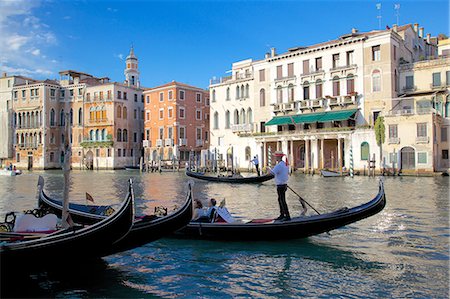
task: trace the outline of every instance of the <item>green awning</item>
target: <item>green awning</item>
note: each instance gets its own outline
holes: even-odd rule
[[[347,120],[356,113],[358,109],[348,109],[350,110],[329,111],[325,112],[311,113],[300,114],[289,116],[284,116],[274,117],[264,125],[286,125],[291,124],[310,123],[321,122],[340,121]]]

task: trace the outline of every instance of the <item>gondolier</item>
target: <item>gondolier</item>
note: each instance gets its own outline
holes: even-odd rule
[[[277,162],[276,166],[272,169],[269,168],[270,172],[275,176],[275,182],[277,186],[278,199],[280,211],[280,216],[276,220],[288,221],[291,219],[286,201],[285,194],[287,189],[287,185],[289,176],[289,169],[287,165],[287,158],[285,163],[282,158],[285,156],[281,151],[275,151],[274,155]]]
[[[259,163],[259,161],[257,155],[250,161],[255,165],[255,166],[257,173],[258,176],[260,176]]]

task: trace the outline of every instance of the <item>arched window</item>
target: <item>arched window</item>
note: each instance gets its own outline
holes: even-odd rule
[[[247,121],[250,125],[253,121],[253,115],[252,110],[253,109],[249,108],[247,110]]]
[[[308,80],[307,82],[306,80],[303,84],[303,99],[305,100],[309,100],[310,98],[310,88]]]
[[[95,118],[95,107],[91,106],[93,107],[90,107],[89,111],[90,119],[92,122]]]
[[[226,91],[226,100],[230,100],[230,88],[228,87]]]
[[[239,124],[239,113],[237,109],[235,109],[234,114],[234,124],[237,124],[235,125]]]
[[[81,143],[82,141],[82,136],[80,133],[78,136],[78,143]]]
[[[228,109],[225,114],[225,128],[228,129],[230,128],[230,112]]]
[[[101,116],[102,114],[102,108],[101,106],[97,106],[96,109],[96,119],[99,120],[103,117]]]
[[[123,119],[127,119],[127,107],[123,107],[122,116],[123,114]]]
[[[65,126],[65,120],[64,109],[61,109],[60,114],[60,126]]]
[[[240,90],[239,86],[236,86],[236,99],[239,99],[240,97]]]
[[[71,107],[70,112],[70,119],[69,117],[70,121],[70,124],[72,127],[73,123],[73,110]]]
[[[214,90],[212,90],[212,102],[216,102],[216,91]]]
[[[122,109],[121,106],[118,106],[117,109],[117,118],[121,118],[122,116],[121,117],[122,113]]]
[[[363,142],[362,144],[361,142],[361,160],[363,160],[367,161],[369,158],[370,151],[369,144],[367,142]]]
[[[282,103],[283,101],[283,95],[282,88],[283,87],[279,86],[277,88],[277,103]]]
[[[242,99],[245,98],[245,92],[244,85],[241,85],[241,94],[240,98]]]
[[[128,142],[128,138],[127,129],[125,129],[123,130],[122,141],[124,142]]]
[[[316,99],[322,98],[323,96],[323,83],[321,79],[317,79],[315,83]]]
[[[53,108],[52,108],[50,112],[50,126],[55,126],[55,112]],[[21,118],[19,116],[19,123],[21,122]]]
[[[333,77],[333,96],[339,96],[340,94],[340,80],[339,82],[340,78],[338,76],[334,76],[336,77]]]
[[[14,113],[14,117],[13,121],[14,127],[17,127],[17,113]]]
[[[353,74],[349,74],[347,77],[346,83],[347,90],[347,94],[350,95],[354,93],[355,92],[354,83],[354,76]]]
[[[288,89],[288,100],[291,102],[295,100],[295,93],[294,86],[293,84],[289,84]]]
[[[219,116],[217,110],[214,114],[214,129],[218,129],[219,127]]]
[[[122,130],[121,129],[117,129],[117,141],[120,142],[122,141]]]
[[[249,98],[249,84],[246,85],[245,93],[245,97],[248,98]]]
[[[246,122],[246,117],[245,113],[246,114],[244,109],[242,107],[240,117],[240,122],[241,124],[245,124]]]
[[[395,92],[398,92],[399,90],[399,84],[397,70],[395,70],[394,73],[394,88]]]
[[[96,129],[95,132],[95,140],[101,141],[99,140],[101,140],[99,132],[99,129]]]
[[[83,116],[82,112],[82,108],[79,108],[78,113],[78,124],[80,125],[82,124]]]
[[[42,144],[42,134],[43,133],[39,132],[38,137],[38,143],[41,144]]]
[[[373,92],[377,92],[381,91],[381,74],[379,70],[374,70],[372,73],[372,90]]]
[[[450,117],[450,103],[448,99],[447,100],[447,101],[445,105],[445,117]]]
[[[107,140],[107,138],[106,129],[102,129],[102,131],[101,136],[102,140]]]
[[[245,149],[245,159],[246,161],[250,161],[251,157],[251,150],[249,146],[248,145]]]
[[[96,140],[95,139],[95,135],[94,130],[90,130],[89,134],[91,142],[92,141]]]
[[[61,136],[61,143],[64,144],[65,144],[65,136],[63,133]]]
[[[260,107],[264,107],[265,105],[265,89],[261,89],[260,92]]]

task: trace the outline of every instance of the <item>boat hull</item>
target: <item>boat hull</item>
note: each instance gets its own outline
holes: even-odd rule
[[[230,177],[222,176],[224,177],[214,176],[209,176],[199,173],[189,171],[185,171],[187,176],[202,180],[214,182],[230,183],[243,184],[258,184],[272,179],[275,177],[271,174],[266,174],[261,176],[241,177]]]

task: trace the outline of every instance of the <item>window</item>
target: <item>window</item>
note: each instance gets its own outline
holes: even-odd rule
[[[446,85],[449,86],[450,86],[450,71],[446,71]]]
[[[121,129],[117,129],[117,134],[116,138],[118,142],[121,142],[122,140],[122,131]]]
[[[265,105],[265,89],[261,89],[260,92],[260,107],[264,107]]]
[[[159,94],[159,101],[162,102],[164,101],[164,94],[165,93],[161,92]]]
[[[332,57],[332,68],[337,68],[339,65],[339,60],[340,56],[339,53],[337,54],[333,54]]]
[[[16,153],[16,162],[20,162],[20,153]],[[52,157],[52,153],[50,153],[50,159]]]
[[[248,124],[252,124],[253,120],[253,113],[251,108],[249,107],[247,110],[247,122]]]
[[[373,114],[373,123],[374,125],[376,121],[380,114],[380,111],[374,111],[372,112]]]
[[[238,86],[236,86],[236,100],[240,98],[240,87]]]
[[[427,137],[427,123],[417,123],[417,137]]]
[[[230,112],[228,109],[225,114],[225,128],[228,129],[230,128]]]
[[[159,130],[159,139],[163,139],[164,137],[164,127],[160,127]]]
[[[179,93],[179,99],[181,100],[185,100],[185,91],[184,90],[180,90]]]
[[[249,84],[246,84],[245,91],[245,97],[248,98],[249,98]]]
[[[413,90],[414,88],[414,76],[412,75],[405,77],[406,81],[405,83],[406,83],[405,89],[408,90]]]
[[[79,108],[78,113],[78,124],[81,125],[83,120],[82,112],[82,108]]]
[[[264,82],[265,80],[265,69],[261,69],[263,70],[259,70],[259,80],[260,82]]]
[[[123,92],[119,91],[117,93],[117,98],[120,99],[122,98],[122,93]]]
[[[338,75],[337,77],[336,75],[333,79],[333,96],[339,96],[340,94],[340,83]]]
[[[164,108],[160,108],[159,111],[159,120],[163,120],[164,116]]]
[[[389,125],[389,138],[398,138],[398,125],[394,124],[396,125]]]
[[[22,98],[25,98],[26,96],[26,90],[22,90]]]
[[[137,102],[138,100],[138,95],[136,94],[134,94],[134,102]]]
[[[137,111],[138,110],[134,109],[134,119],[137,119]]]
[[[377,92],[381,91],[381,74],[379,70],[374,70],[372,74],[372,90],[373,92]]]
[[[303,99],[306,100],[310,99],[310,91],[309,82],[307,81],[305,81],[303,85]]]
[[[50,112],[50,126],[55,126],[55,112],[53,108],[52,108]]]
[[[70,89],[69,92],[70,97],[73,97],[74,93],[73,89]]]
[[[361,145],[361,160],[366,161],[369,159],[370,150],[369,148],[369,144],[367,142],[363,142]]]
[[[349,74],[347,77],[347,94],[349,94],[349,95],[354,93],[355,92],[354,83],[354,78],[353,74]]]
[[[229,101],[230,99],[230,88],[228,87],[226,91],[226,100]],[[214,97],[213,99],[213,103],[215,101]]]
[[[346,58],[347,66],[350,66],[354,64],[353,58],[354,56],[354,51],[347,51],[346,54]]]
[[[150,140],[150,131],[148,128],[146,131],[146,140]]]
[[[61,98],[65,98],[65,90],[61,90],[60,92],[60,96]]]
[[[441,127],[441,142],[446,142],[448,141],[447,132],[447,127]]]
[[[315,88],[316,92],[316,96],[317,100],[318,98],[322,98],[323,96],[323,86],[322,81],[321,79],[317,79],[316,82]]]
[[[282,72],[282,65],[278,65],[280,66],[277,66],[277,79],[281,79],[283,77]]]
[[[123,119],[127,119],[127,107],[123,107],[122,113]]]
[[[399,86],[398,77],[397,70],[394,70],[394,91],[397,92],[399,91]]]
[[[65,118],[64,109],[61,109],[60,114],[60,126],[65,126]]]
[[[117,109],[117,118],[121,118],[122,110],[121,106],[118,106]]]
[[[54,160],[54,152],[50,152],[49,158],[50,162],[53,162]]]
[[[265,128],[265,122],[260,122],[260,132],[264,133],[266,131]]]
[[[111,90],[108,90],[107,93],[107,99],[111,99]]]
[[[214,129],[218,129],[219,127],[219,116],[217,110],[214,114]]]
[[[418,163],[421,164],[426,164],[427,162],[427,153],[425,152],[418,152]]]
[[[372,61],[380,61],[381,59],[381,52],[380,47],[378,44],[377,46],[373,46],[372,49]]]
[[[318,71],[322,70],[322,57],[319,57],[315,59],[315,67],[316,71]]]
[[[50,89],[50,95],[51,97],[55,97],[56,91],[55,89]]]
[[[150,119],[150,113],[148,112],[146,112],[146,120],[149,121]]]
[[[293,63],[289,63],[288,66],[288,77],[293,77],[294,75],[294,65]]]
[[[393,48],[393,56],[394,62],[397,58],[397,46],[394,45]]]
[[[196,139],[197,141],[202,140],[202,129],[200,128],[196,128]]]
[[[202,111],[200,109],[196,109],[196,120],[202,120]]]
[[[186,137],[186,128],[184,127],[179,127],[179,138],[181,139],[185,139]]]
[[[166,136],[170,139],[174,138],[173,137],[173,127],[169,127],[168,130],[168,136]]]
[[[245,149],[245,159],[246,161],[250,161],[251,157],[251,150],[249,146],[248,145]]]
[[[83,91],[83,89],[82,88],[78,88],[78,95],[81,96]]]
[[[282,88],[283,87],[279,86],[277,88],[277,103],[282,103],[283,101],[283,93]]]
[[[126,100],[127,100],[127,92],[123,92],[123,99]]]
[[[173,118],[173,108],[172,107],[168,107],[168,118]]]
[[[449,159],[449,150],[445,149],[447,150],[442,150],[442,159],[447,160]]]
[[[441,74],[439,73],[433,73],[432,76],[432,86],[435,87],[441,86]]]
[[[294,101],[295,97],[294,85],[293,84],[289,84],[288,89],[288,101]]]
[[[185,117],[185,109],[180,107],[179,110],[179,117],[182,119],[186,118]]]
[[[127,129],[124,129],[122,135],[122,141],[124,142],[128,142],[128,138]]]
[[[148,94],[146,97],[146,103],[149,104],[150,102],[150,97]]]
[[[121,149],[116,150],[118,151],[118,157],[121,157]]]
[[[202,101],[202,94],[200,93],[196,93],[196,101],[197,103],[201,103]]]
[[[235,109],[234,114],[234,124],[239,124],[239,113],[237,109]]]

